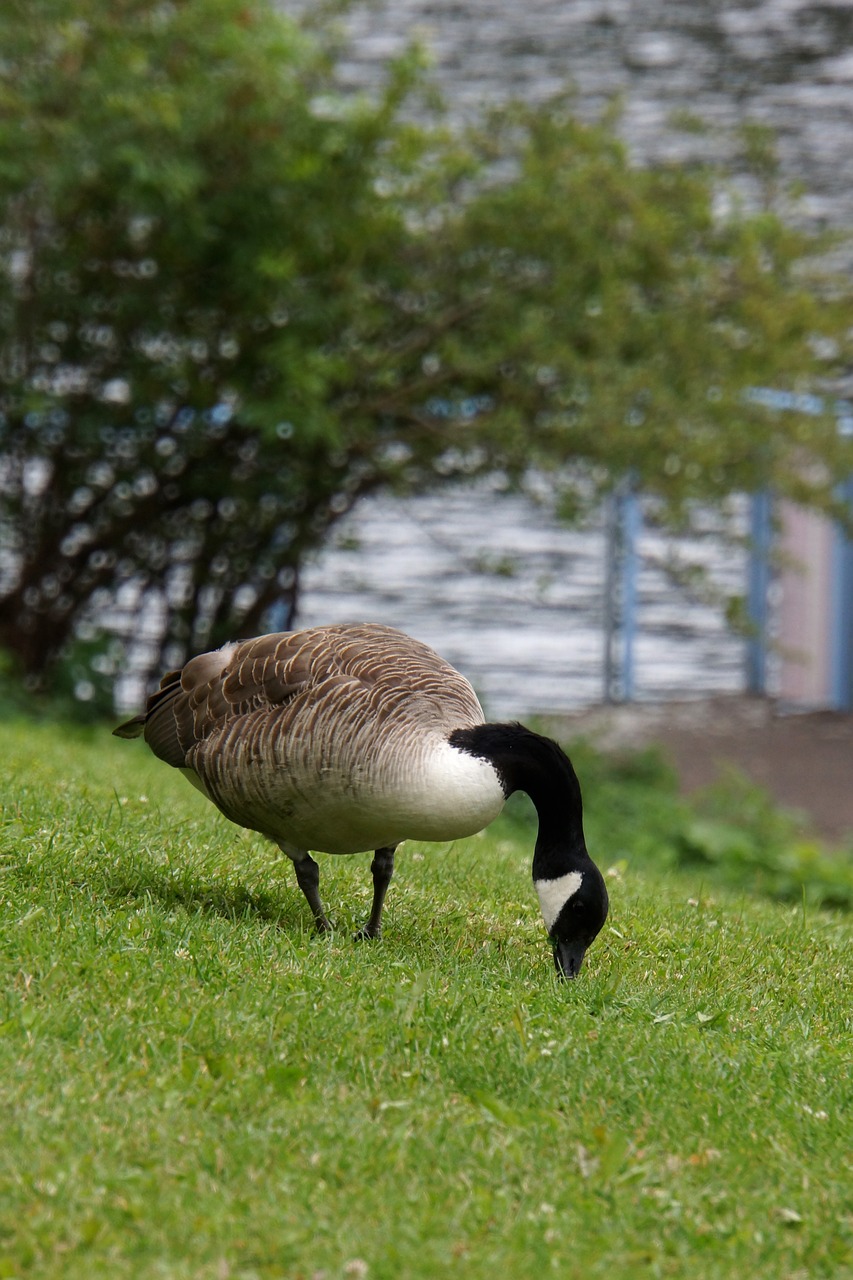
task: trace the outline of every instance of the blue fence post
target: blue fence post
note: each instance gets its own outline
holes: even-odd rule
[[[747,614],[752,629],[746,647],[747,689],[750,694],[763,695],[767,692],[767,668],[770,562],[772,531],[772,499],[769,491],[765,490],[750,495],[750,549],[747,590]]]
[[[637,632],[637,585],[639,561],[637,546],[640,523],[640,504],[631,479],[627,478],[612,495],[607,518],[604,617],[604,652],[603,695],[605,703],[632,701],[635,694],[635,640]]]

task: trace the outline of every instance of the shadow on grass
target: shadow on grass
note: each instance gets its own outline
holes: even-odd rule
[[[136,877],[127,873],[103,877],[102,890],[104,899],[112,903],[144,902],[155,903],[167,912],[182,909],[188,913],[217,916],[235,923],[256,920],[272,924],[285,931],[304,932],[311,927],[310,916],[298,888],[294,886],[292,894],[285,884],[280,894],[251,890],[243,886],[204,882],[186,877],[179,877],[151,869]]]

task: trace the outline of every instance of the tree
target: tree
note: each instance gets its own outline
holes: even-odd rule
[[[581,125],[565,102],[504,109],[463,135],[440,122],[414,126],[410,101],[421,85],[416,56],[395,64],[377,100],[339,97],[329,43],[279,15],[263,0],[194,0],[168,7],[145,0],[16,0],[0,15],[0,188],[6,213],[0,226],[0,393],[3,514],[0,526],[0,641],[32,680],[42,679],[81,624],[130,583],[137,608],[159,603],[164,619],[152,665],[263,627],[271,606],[291,600],[302,558],[365,493],[387,485],[409,490],[498,469],[513,483],[531,468],[549,470],[566,512],[631,472],[675,520],[698,498],[712,500],[765,483],[813,502],[831,503],[833,481],[852,464],[830,417],[776,419],[743,395],[751,385],[809,389],[842,358],[846,299],[812,283],[802,264],[817,246],[770,214],[715,216],[719,177],[699,170],[633,168],[609,123]]]
[[[329,342],[358,310],[373,256],[393,254],[396,227],[372,187],[400,87],[392,82],[384,101],[336,116],[317,109],[317,99],[329,86],[329,59],[296,28],[261,5],[209,0],[168,7],[135,0],[122,4],[45,2],[4,10],[0,177],[6,198],[0,375],[3,387],[4,607],[0,638],[30,675],[39,675],[67,642],[82,611],[100,593],[129,580],[164,592],[171,638],[196,645],[234,617],[246,621],[287,585],[305,545],[316,543],[325,507],[342,508],[355,486],[329,452],[334,442],[323,400]],[[285,412],[288,401],[308,407],[294,431]]]

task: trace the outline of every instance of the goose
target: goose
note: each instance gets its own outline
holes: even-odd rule
[[[470,682],[428,646],[393,628],[373,623],[353,623],[268,634],[195,656],[180,670],[167,673],[141,713],[112,731],[121,738],[143,737],[155,756],[181,771],[230,821],[268,836],[291,859],[318,932],[332,929],[319,893],[320,872],[311,852],[345,855],[372,850],[373,899],[370,915],[357,937],[377,938],[397,847],[403,841],[445,842],[473,835],[491,822],[516,789],[529,794],[540,821],[532,863],[533,879],[558,974],[571,979],[579,973],[586,950],[604,925],[609,904],[603,877],[587,851],[583,832],[581,788],[570,760],[557,743],[517,723],[488,723]]]

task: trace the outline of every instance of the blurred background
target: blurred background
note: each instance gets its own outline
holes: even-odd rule
[[[200,649],[263,630],[349,619],[384,620],[428,641],[468,674],[493,717],[562,712],[601,702],[649,701],[751,691],[800,709],[853,707],[853,441],[849,231],[853,206],[853,12],[846,4],[574,3],[393,3],[326,7],[191,0],[179,5],[58,1],[11,7],[1,19],[0,169],[2,286],[0,344],[0,635],[8,700],[63,699],[80,717],[137,707],[159,673]]]

